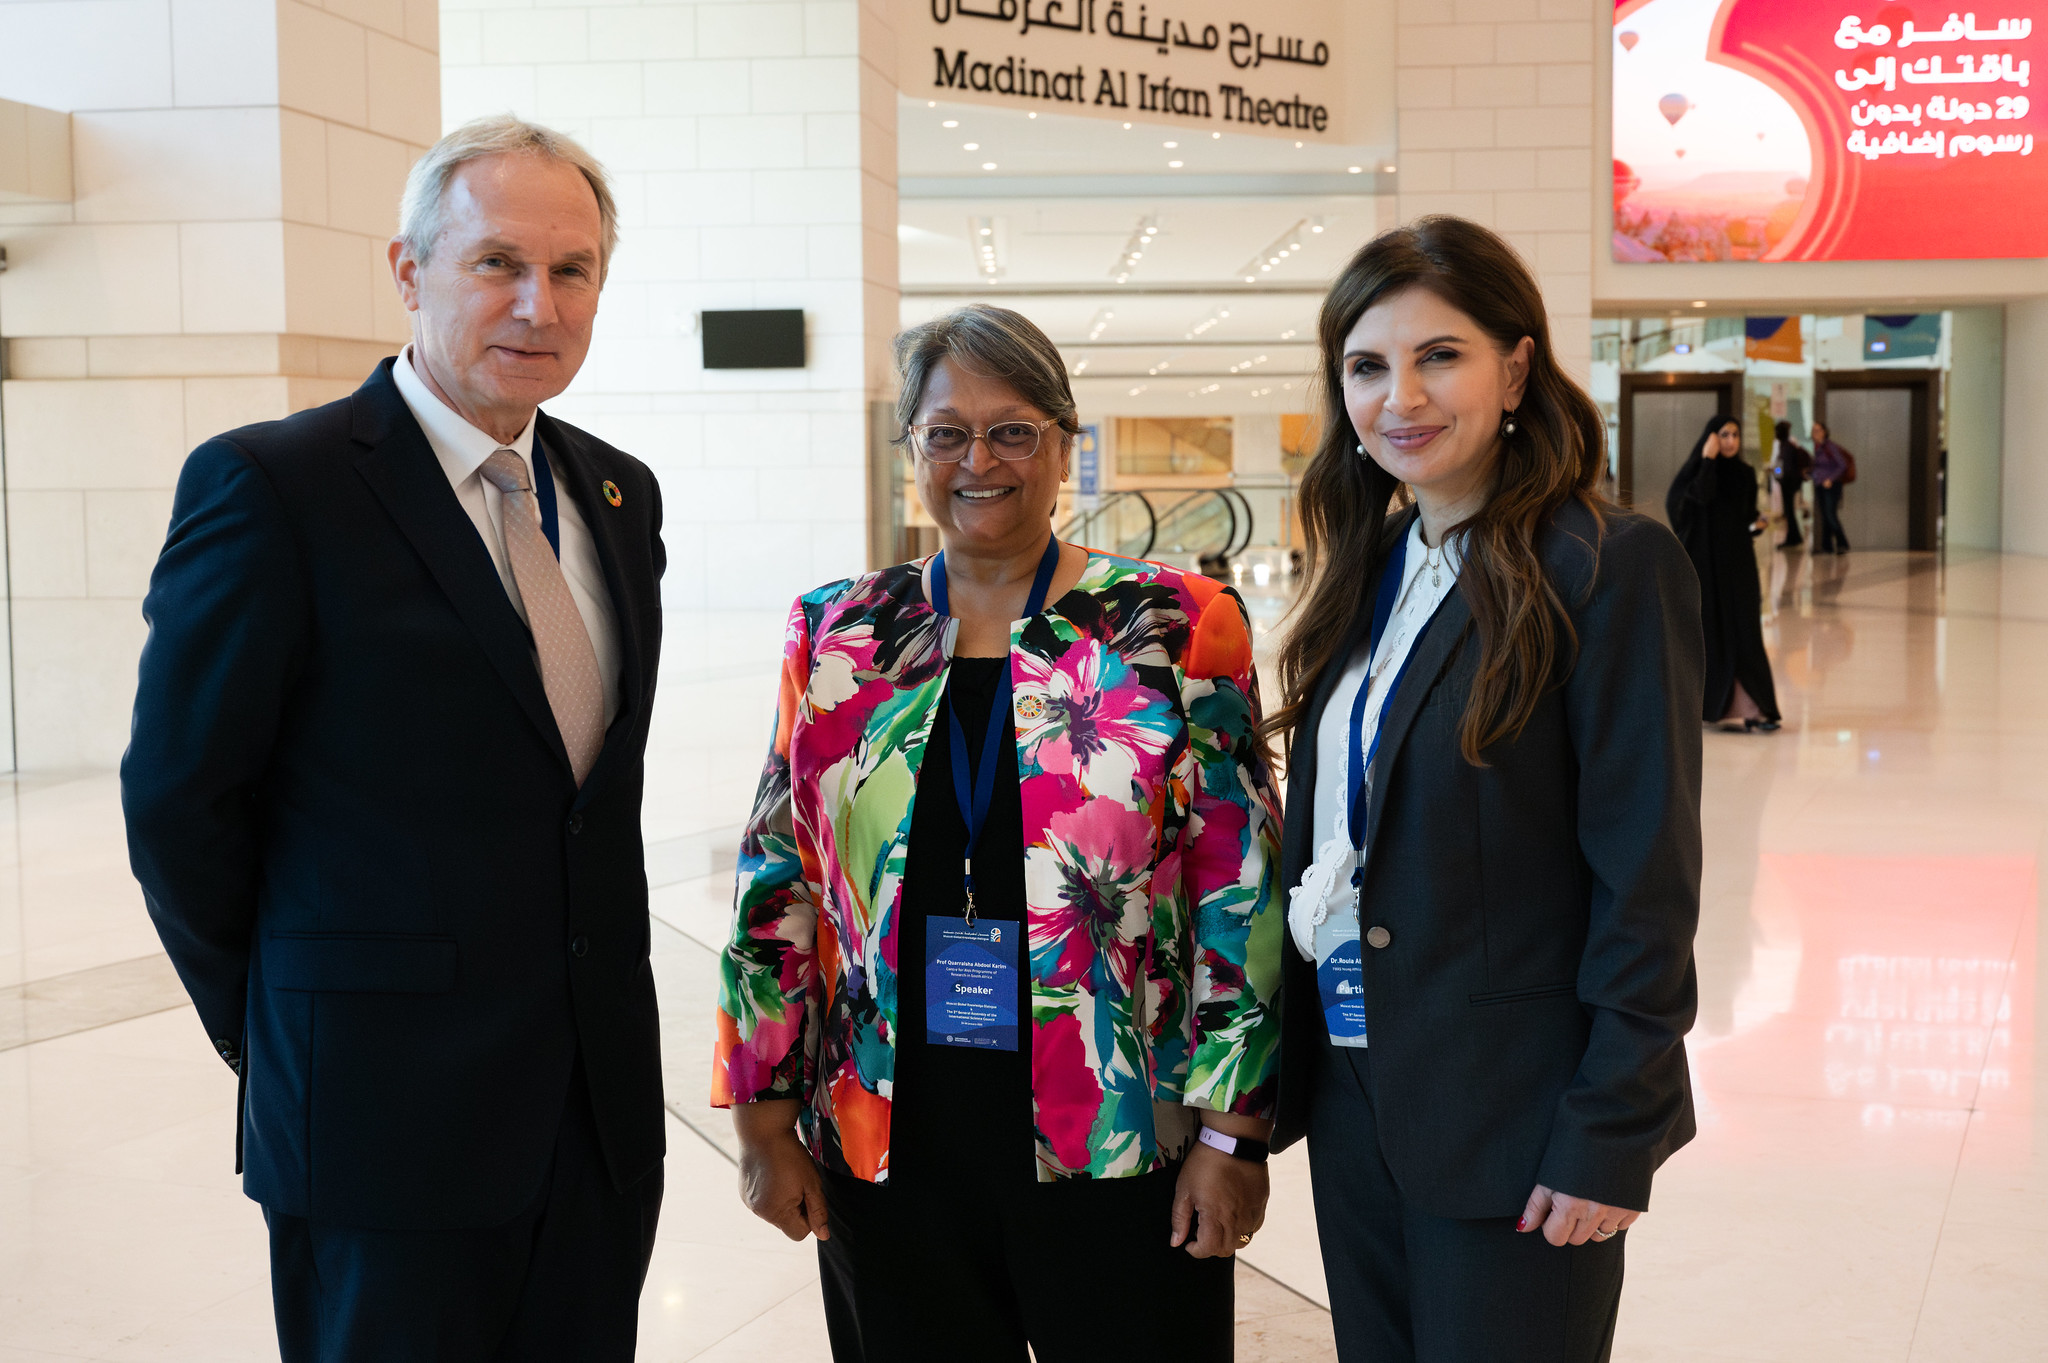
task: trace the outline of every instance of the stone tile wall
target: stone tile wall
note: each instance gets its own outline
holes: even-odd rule
[[[785,609],[796,592],[866,567],[867,402],[888,390],[887,341],[897,322],[894,45],[883,0],[703,0],[699,3],[532,5],[509,0],[444,0],[444,124],[509,109],[583,139],[617,177],[623,227],[591,354],[576,385],[549,409],[645,459],[663,481],[669,570],[663,593],[670,606],[693,609]],[[704,371],[696,318],[704,309],[803,308],[808,326],[808,368],[783,371]]]
[[[1484,223],[1506,235],[1536,271],[1550,313],[1554,345],[1565,368],[1583,383],[1589,377],[1596,146],[1594,66],[1602,13],[1582,0],[1399,0],[1396,79],[1399,114],[1399,215],[1403,221],[1425,213],[1453,213]]]
[[[0,203],[0,236],[11,266],[0,278],[0,303],[13,679],[14,754],[23,771],[112,764],[124,747],[143,623],[139,609],[184,453],[211,434],[341,397],[409,334],[383,259],[408,165],[439,133],[438,13],[432,0],[41,0],[0,5],[0,97],[71,115],[71,200]]]

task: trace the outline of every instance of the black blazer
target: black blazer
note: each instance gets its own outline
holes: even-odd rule
[[[660,643],[661,499],[649,469],[599,440],[541,415],[536,436],[594,537],[617,619],[622,653],[621,705],[596,766],[579,792],[523,627],[482,542],[396,387],[387,359],[351,398],[209,440],[188,457],[143,612],[150,627],[121,785],[132,864],[161,937],[216,1047],[242,1059],[241,1160],[249,1195],[280,1212],[372,1228],[421,1229],[501,1225],[532,1202],[547,1171],[579,1049],[612,1178],[624,1187],[664,1156],[661,1078],[640,823],[644,752]],[[599,490],[608,479],[622,494],[615,508]]]
[[[1518,1216],[1534,1185],[1637,1210],[1647,1208],[1652,1172],[1695,1132],[1683,1039],[1697,1009],[1692,947],[1699,900],[1702,646],[1698,586],[1683,550],[1664,527],[1631,512],[1608,511],[1604,536],[1586,507],[1572,502],[1539,534],[1539,552],[1578,632],[1578,658],[1517,739],[1491,745],[1480,768],[1459,756],[1458,727],[1477,668],[1476,632],[1462,589],[1452,592],[1419,647],[1380,740],[1361,913],[1363,926],[1388,929],[1388,945],[1363,953],[1371,1073],[1383,1155],[1406,1197],[1430,1215],[1464,1218]],[[1283,1047],[1276,1148],[1303,1134],[1320,1051],[1328,1045],[1313,971],[1290,940],[1283,951]],[[1294,887],[1312,858],[1317,731],[1344,661],[1367,632],[1376,583],[1361,584],[1359,614],[1293,738],[1283,848],[1283,884]],[[1389,540],[1407,531],[1413,512],[1388,527]]]

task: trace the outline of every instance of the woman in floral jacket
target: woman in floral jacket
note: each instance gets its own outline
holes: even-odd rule
[[[742,846],[735,923],[724,957],[713,1101],[735,1109],[748,1204],[794,1238],[817,1233],[835,1359],[959,1356],[1057,1361],[1118,1355],[1229,1359],[1232,1327],[1231,1258],[1262,1220],[1278,1028],[1272,1008],[1283,932],[1275,879],[1278,814],[1264,748],[1246,613],[1235,593],[1200,576],[1057,543],[1048,528],[1077,427],[1064,364],[1048,339],[1017,313],[977,304],[900,336],[901,417],[944,553],[804,594],[790,611],[774,740]],[[1083,1289],[1074,1256],[1119,1275],[1116,1293]]]

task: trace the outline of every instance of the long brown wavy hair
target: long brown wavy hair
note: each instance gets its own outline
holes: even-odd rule
[[[1460,217],[1431,216],[1383,233],[1361,248],[1335,281],[1320,313],[1322,439],[1297,493],[1306,551],[1306,587],[1279,656],[1282,703],[1265,722],[1268,733],[1291,737],[1305,716],[1319,679],[1338,659],[1366,588],[1387,553],[1381,542],[1391,503],[1408,490],[1377,462],[1358,453],[1359,440],[1344,405],[1341,366],[1347,337],[1367,309],[1409,288],[1425,288],[1472,319],[1503,356],[1529,337],[1534,350],[1514,432],[1500,441],[1493,489],[1484,507],[1449,531],[1466,535],[1459,585],[1474,618],[1481,658],[1460,726],[1460,753],[1476,766],[1486,746],[1521,733],[1543,695],[1574,662],[1578,642],[1561,600],[1538,555],[1538,533],[1559,507],[1576,498],[1600,521],[1607,506],[1597,487],[1605,463],[1604,422],[1594,402],[1556,363],[1540,290],[1519,255],[1496,233]]]

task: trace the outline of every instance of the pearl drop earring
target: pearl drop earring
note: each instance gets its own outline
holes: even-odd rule
[[[1360,442],[1355,446],[1355,451],[1358,455],[1363,456],[1365,455],[1365,448],[1362,442]]]

